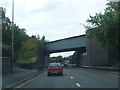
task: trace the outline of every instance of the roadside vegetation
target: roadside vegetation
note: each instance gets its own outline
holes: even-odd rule
[[[87,37],[89,38],[93,38],[97,40],[97,41],[101,46],[102,47],[105,49],[112,48],[117,48],[118,50],[118,60],[114,60],[118,62],[114,62],[113,60],[113,65],[111,66],[116,66],[114,67],[119,66],[120,68],[120,52],[119,54],[120,48],[120,2],[109,2],[108,4],[107,2],[107,7],[105,8],[103,13],[99,12],[101,13],[96,13],[93,17],[91,14],[87,20],[86,19],[87,25],[84,25],[84,26],[86,29]],[[76,51],[73,55],[73,56],[74,62],[79,54],[79,51]]]
[[[96,39],[101,45],[102,46],[106,48],[113,47],[119,47],[120,45],[120,2],[109,2],[111,3],[107,3],[107,8],[105,9],[103,14],[101,13],[96,13],[95,16],[91,16],[91,14],[88,20],[87,19],[88,25],[84,27],[86,27],[86,32],[88,33],[88,37],[95,38],[96,38]]]
[[[39,47],[43,47],[43,43],[46,42],[45,37],[44,35],[41,39],[39,35],[35,35],[29,36],[26,34],[26,29],[22,28],[21,29],[18,25],[14,24],[14,63],[33,63],[37,61],[38,55],[41,50],[41,48]],[[5,14],[6,10],[2,7],[0,7],[0,12],[2,12],[2,18],[0,18],[1,23],[2,27],[2,44],[1,49],[2,47],[2,57],[11,57],[12,55],[12,23],[9,18],[5,16]]]

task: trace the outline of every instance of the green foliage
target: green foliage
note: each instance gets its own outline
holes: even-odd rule
[[[69,67],[76,67],[76,64],[68,64]]]
[[[43,45],[45,41],[46,40],[44,40],[40,39],[39,35],[35,36],[37,35],[32,35],[32,36],[28,38],[25,42],[23,42],[18,54],[18,60],[15,62],[20,63],[33,63],[37,61],[37,58],[42,59],[41,56],[42,54],[43,56],[44,49],[44,45]],[[45,37],[43,38],[45,39]],[[31,59],[32,58],[34,59]]]
[[[29,40],[28,40],[24,43],[19,51],[19,58],[28,59],[26,58],[31,58],[36,56],[38,51],[38,46],[37,41],[31,39]]]
[[[67,57],[63,57],[60,55],[61,56],[51,57],[49,58],[48,62],[50,63],[55,62],[59,62],[63,64],[67,61],[66,60],[71,62],[72,58],[72,55],[71,55]]]
[[[111,2],[107,4],[108,6],[105,10],[103,14],[99,13],[96,13],[95,16],[91,16],[90,14],[90,19],[87,20],[87,22],[91,25],[85,26],[87,30],[86,29],[88,36],[89,37],[96,38],[97,41],[100,42],[103,47],[116,47],[120,46],[120,24],[119,26],[120,22],[120,2]]]
[[[15,23],[13,26],[15,27],[12,27],[12,22],[11,22],[9,18],[5,16],[5,9],[1,7],[0,9],[2,12],[2,48],[3,52],[2,50],[2,56],[9,57],[11,57],[12,49],[11,51],[12,47],[12,30],[14,30],[14,53],[15,61],[18,56],[18,52],[22,44],[26,39],[27,41],[28,36],[25,31],[26,30],[18,27],[18,25],[17,27]]]
[[[12,40],[11,33],[11,26],[10,25],[11,23],[9,18],[5,17],[5,9],[1,7],[0,6],[1,13],[2,11],[2,16],[1,20],[2,24],[1,23],[2,29],[2,56],[6,57],[7,56],[11,56],[11,38]]]
[[[51,57],[49,60],[49,62],[63,62],[63,60],[62,56],[57,56],[55,57]]]
[[[2,19],[3,20],[5,18],[5,14],[6,10],[2,7],[0,7],[0,11],[2,14],[1,13]]]
[[[18,58],[18,54],[20,49],[21,49],[23,43],[27,40],[28,40],[29,36],[26,34],[25,29],[21,28],[20,29],[17,25],[14,29],[14,47],[15,57]]]
[[[32,58],[23,59],[22,57],[22,59],[18,59],[16,62],[16,63],[21,64],[22,64],[34,63],[38,60],[37,59],[36,57],[32,57]]]

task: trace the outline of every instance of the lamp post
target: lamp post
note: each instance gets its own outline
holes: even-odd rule
[[[13,66],[14,62],[14,0],[12,0],[12,54],[11,67],[11,72],[12,74],[14,70]]]

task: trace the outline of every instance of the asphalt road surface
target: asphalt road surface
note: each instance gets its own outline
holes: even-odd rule
[[[98,71],[90,70],[79,68],[76,68],[72,69],[64,69],[64,75],[62,76],[47,76],[47,72],[45,72],[36,77],[31,79],[26,82],[22,83],[22,84],[17,86],[16,88],[118,88],[118,76],[111,75],[108,73],[102,73]]]

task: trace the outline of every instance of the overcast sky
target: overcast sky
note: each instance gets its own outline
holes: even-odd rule
[[[40,35],[41,38],[44,34],[46,38],[46,39],[50,41],[66,38],[79,35],[85,34],[85,29],[82,24],[86,24],[86,21],[89,17],[89,15],[95,15],[95,13],[104,12],[105,7],[106,9],[106,3],[109,1],[103,0],[14,0],[15,6],[14,5],[15,10],[14,15],[14,22],[21,28],[25,28],[27,31],[27,33],[29,36],[34,35]],[[4,6],[2,7],[6,8],[6,16],[10,18],[11,20],[12,12],[12,0],[0,0],[0,6]],[[64,56],[68,56],[74,52],[66,52],[68,53],[63,53],[51,54],[51,56],[60,55]]]

